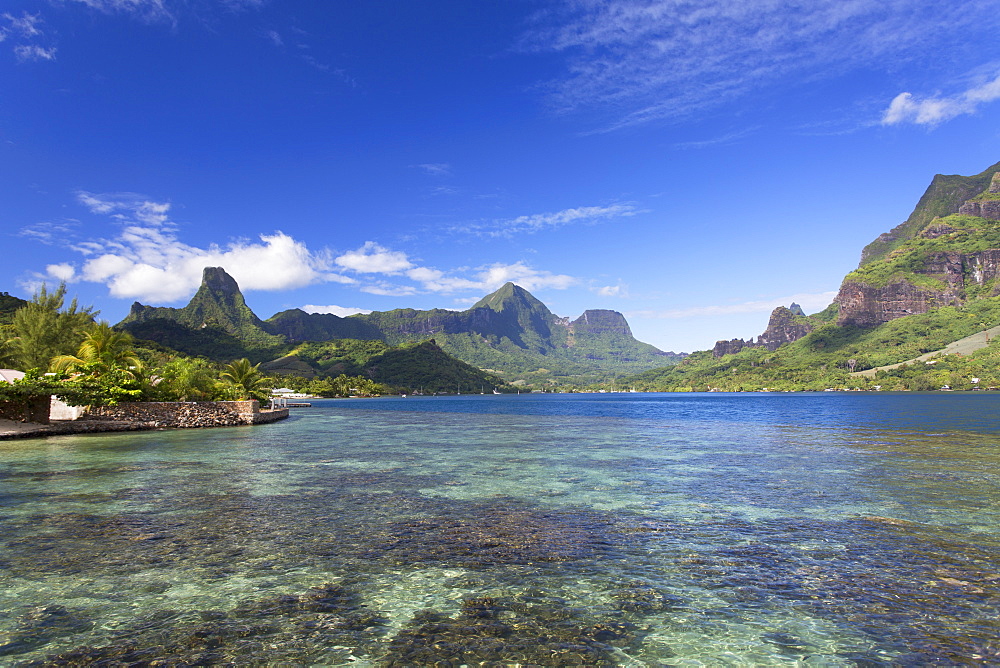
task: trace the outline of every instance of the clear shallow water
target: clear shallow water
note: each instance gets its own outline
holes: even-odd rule
[[[137,662],[365,665],[623,665],[627,666],[802,665],[1000,665],[1000,395],[812,395],[538,395],[319,401],[283,423],[247,428],[93,435],[0,443],[0,666]]]

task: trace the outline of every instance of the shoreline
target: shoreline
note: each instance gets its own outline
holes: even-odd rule
[[[288,417],[287,409],[279,411],[261,411],[257,414],[275,418],[239,425],[202,425],[186,427],[168,426],[158,422],[148,421],[94,420],[81,419],[77,420],[54,420],[49,424],[16,421],[0,418],[0,441],[33,438],[42,438],[50,436],[92,433],[103,433],[176,429],[203,429],[230,426],[255,426],[259,424],[269,424]]]

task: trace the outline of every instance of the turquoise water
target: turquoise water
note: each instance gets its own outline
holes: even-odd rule
[[[0,442],[0,665],[167,664],[330,665],[845,666],[1000,665],[1000,395],[823,394],[733,395],[530,395],[319,401],[282,423],[252,427],[76,436]]]

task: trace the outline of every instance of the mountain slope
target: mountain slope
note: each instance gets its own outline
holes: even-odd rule
[[[466,363],[502,375],[505,379],[532,385],[587,384],[599,378],[636,372],[674,362],[682,357],[635,340],[624,316],[612,310],[589,310],[574,321],[554,315],[541,301],[519,286],[509,282],[465,311],[399,309],[343,318],[328,314],[309,314],[297,309],[286,310],[262,322],[247,305],[235,281],[221,268],[206,268],[202,285],[189,304],[182,308],[153,307],[135,303],[127,317],[118,325],[138,337],[151,340],[181,351],[225,360],[245,356],[255,359],[272,359],[286,354],[298,343],[310,341],[367,340],[394,347],[419,343],[433,338],[440,349]]]
[[[931,183],[906,221],[900,224],[888,232],[882,234],[862,250],[860,266],[883,258],[889,253],[906,241],[913,238],[936,218],[958,213],[962,205],[971,198],[984,191],[996,173],[1000,171],[1000,161],[977,175],[968,177],[959,175],[935,175]]]
[[[714,356],[708,351],[696,353],[675,367],[650,371],[624,381],[645,389],[823,389],[827,387],[868,387],[877,384],[894,389],[936,389],[944,385],[969,387],[968,377],[993,377],[1000,386],[1000,369],[992,372],[986,360],[997,358],[1000,343],[965,352],[965,359],[954,355],[928,366],[920,356],[930,352],[955,350],[949,344],[1000,324],[1000,175],[997,164],[976,177],[936,177],[911,220],[924,223],[921,227],[909,227],[894,239],[892,249],[879,255],[872,255],[856,270],[846,276],[834,304],[824,312],[804,319],[774,312],[769,332],[778,314],[787,325],[811,324],[811,332],[785,330],[797,338],[776,347],[738,340],[717,344]],[[918,363],[862,375],[854,372],[890,366],[920,359]],[[952,211],[941,217],[926,217],[933,209]],[[969,191],[972,182],[980,191]]]
[[[137,302],[133,304],[129,314],[118,326],[131,331],[132,325],[156,320],[172,321],[193,329],[217,329],[238,339],[249,347],[268,347],[279,346],[285,343],[285,337],[269,333],[262,322],[247,305],[236,281],[220,267],[205,267],[203,274],[203,281],[198,291],[185,307],[179,308],[145,306]]]
[[[509,380],[520,380],[526,383],[588,383],[599,377],[633,372],[675,362],[684,356],[664,352],[635,339],[624,317],[615,311],[590,310],[574,321],[555,315],[540,301],[520,286],[509,282],[464,311],[399,309],[344,318],[286,311],[270,318],[264,325],[269,331],[295,340],[307,336],[320,340],[336,338],[378,338],[393,346],[414,343],[433,337],[442,349],[460,359],[477,367],[496,371]]]

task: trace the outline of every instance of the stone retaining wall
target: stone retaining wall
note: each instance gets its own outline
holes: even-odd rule
[[[261,411],[258,401],[217,401],[213,402],[126,402],[113,407],[100,407],[92,408],[83,416],[83,420],[92,420],[141,423],[154,427],[186,428],[228,426],[259,424],[277,421],[288,417],[288,409]]]
[[[49,424],[49,404],[50,400],[48,396],[35,397],[12,401],[0,401],[0,419],[12,420],[18,422],[27,422],[45,424]]]

